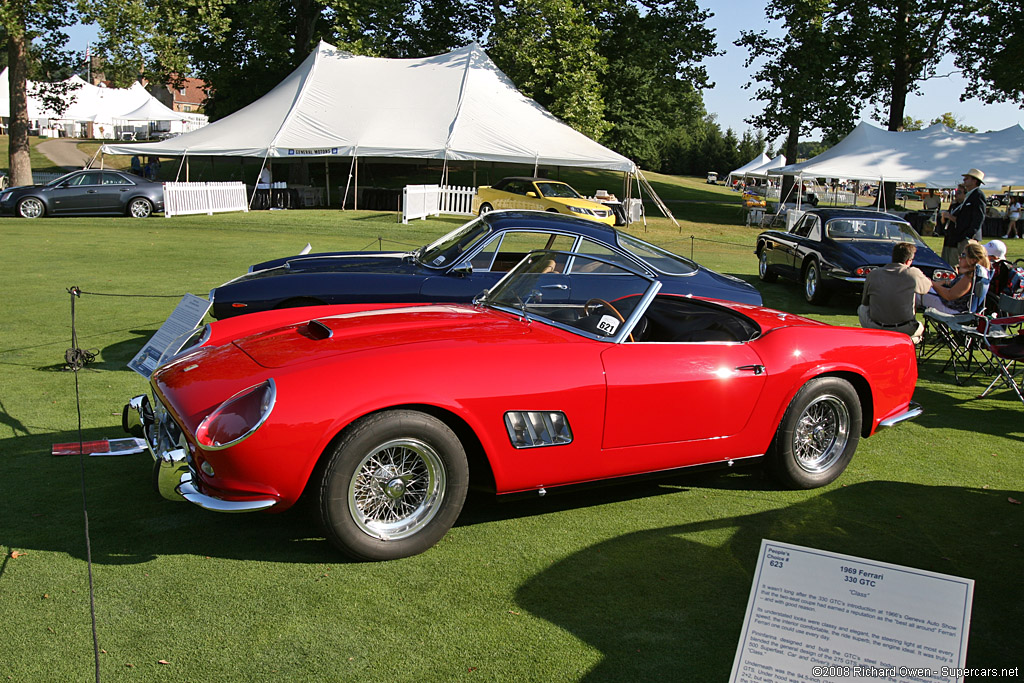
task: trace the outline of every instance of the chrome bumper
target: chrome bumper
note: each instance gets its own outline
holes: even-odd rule
[[[878,429],[892,427],[900,423],[917,417],[923,413],[923,410],[919,404],[911,402],[905,412],[894,416],[880,422]]]
[[[145,439],[149,451],[155,462],[154,486],[164,499],[175,501],[186,501],[208,510],[234,513],[264,510],[278,503],[276,498],[264,498],[242,501],[226,500],[201,492],[197,485],[198,477],[191,464],[188,446],[181,431],[158,402],[155,410],[146,395],[139,395],[131,399],[124,407],[122,413],[122,425],[125,431],[134,436]]]

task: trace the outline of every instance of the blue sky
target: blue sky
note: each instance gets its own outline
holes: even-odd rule
[[[727,53],[705,61],[711,80],[717,85],[703,94],[706,110],[716,115],[723,130],[731,127],[738,136],[751,127],[743,120],[760,111],[759,103],[749,101],[756,85],[747,90],[741,88],[749,79],[744,63],[746,51],[733,45],[741,30],[780,29],[769,25],[764,16],[765,0],[699,0],[700,5],[716,14],[708,23],[715,29],[718,46]],[[976,127],[979,131],[998,130],[1024,122],[1024,110],[1013,104],[986,105],[978,101],[959,102],[966,85],[963,79],[955,75],[948,78],[941,78],[925,83],[922,94],[909,96],[905,114],[927,123],[948,111],[966,124]],[[92,27],[78,26],[69,31],[71,49],[84,51],[87,42],[95,38],[96,32]],[[954,72],[951,58],[940,70],[940,74]]]

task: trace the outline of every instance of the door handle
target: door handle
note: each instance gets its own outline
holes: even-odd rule
[[[550,289],[567,290],[569,287],[565,284],[550,284],[546,285],[542,285],[541,288],[544,289]]]
[[[753,364],[749,365],[737,366],[734,370],[741,371],[752,371],[754,375],[762,375],[765,371],[765,366],[758,364]]]

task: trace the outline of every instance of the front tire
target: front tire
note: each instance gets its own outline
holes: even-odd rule
[[[41,200],[35,197],[28,197],[19,201],[17,205],[18,213],[22,218],[38,218],[45,215],[45,206]]]
[[[421,412],[409,410],[391,410],[368,416],[355,423],[334,448],[325,467],[319,494],[319,511],[329,541],[352,558],[359,560],[392,560],[421,553],[437,543],[452,526],[460,513],[468,490],[469,472],[465,450],[455,433],[439,419]]]
[[[833,481],[845,470],[858,445],[862,422],[862,411],[859,397],[850,383],[838,377],[823,377],[814,379],[805,384],[793,399],[781,422],[769,453],[768,463],[773,475],[783,484],[791,488],[806,489],[823,486]]]
[[[135,198],[130,201],[127,208],[127,213],[130,217],[139,218],[147,218],[153,214],[153,206],[151,202],[144,198]]]
[[[821,280],[821,274],[820,267],[816,261],[811,261],[806,267],[804,271],[804,289],[805,299],[810,303],[820,305],[827,303],[829,295]]]
[[[492,205],[486,202],[481,204],[479,210],[479,215],[484,215],[492,211],[493,209]]]

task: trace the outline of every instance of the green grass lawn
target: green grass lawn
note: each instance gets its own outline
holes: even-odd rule
[[[146,382],[124,366],[173,309],[177,299],[140,296],[203,294],[257,261],[295,253],[309,241],[316,251],[421,245],[461,221],[435,218],[402,226],[395,214],[327,211],[283,211],[164,219],[0,219],[4,269],[0,273],[0,640],[0,679],[16,681],[85,680],[94,677],[82,480],[87,500],[102,678],[109,681],[448,680],[553,681],[726,680],[732,663],[761,539],[767,538],[975,579],[969,667],[1010,667],[1024,664],[1018,633],[1024,612],[1021,572],[1024,565],[1024,468],[1024,408],[1005,390],[981,400],[979,379],[959,388],[931,362],[924,363],[915,397],[927,410],[921,418],[863,441],[850,467],[836,483],[815,491],[781,491],[757,469],[683,476],[509,501],[472,498],[455,527],[436,547],[419,556],[387,563],[349,564],[324,540],[306,513],[221,515],[162,500],[151,489],[149,456],[85,459],[49,456],[52,443],[77,441],[76,377],[60,368],[71,341],[71,285],[87,292],[74,303],[79,345],[97,352],[96,361],[77,375],[84,439],[121,437],[120,408],[129,397],[146,391]],[[714,213],[686,202],[673,206],[682,228],[656,218],[634,233],[755,283],[754,229],[742,227],[735,196],[695,179],[674,180],[676,198],[723,197]],[[759,285],[768,305],[838,324],[855,324],[855,298],[839,296],[825,309],[804,304],[798,285]],[[1011,242],[1011,258],[1024,256],[1024,246]]]

